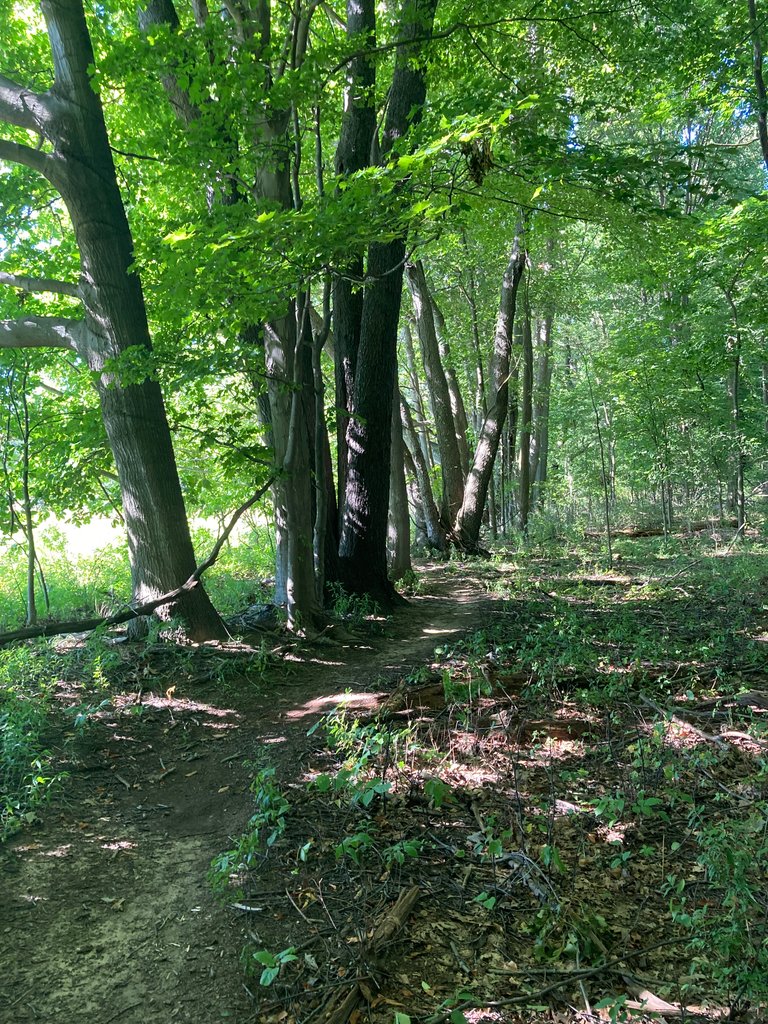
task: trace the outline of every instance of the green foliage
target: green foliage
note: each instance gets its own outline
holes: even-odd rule
[[[262,968],[259,979],[259,984],[263,987],[269,987],[277,978],[285,965],[297,960],[296,947],[288,947],[274,954],[265,949],[253,952],[244,952],[242,959],[248,972],[258,972],[258,966]]]
[[[381,614],[380,610],[376,602],[367,595],[349,594],[340,583],[333,582],[328,585],[332,600],[331,611],[333,617],[357,627],[364,625],[368,620]]]
[[[257,809],[250,819],[247,830],[240,837],[235,847],[218,855],[213,859],[208,874],[209,883],[216,894],[226,898],[230,897],[232,885],[243,881],[249,872],[256,870],[285,830],[290,804],[275,780],[275,768],[253,765],[257,770],[250,787]]]
[[[39,807],[47,800],[64,777],[64,773],[53,771],[52,756],[44,739],[49,717],[49,702],[46,686],[50,672],[47,646],[0,649],[0,841],[36,820]]]

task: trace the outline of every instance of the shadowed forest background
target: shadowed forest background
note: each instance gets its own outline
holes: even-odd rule
[[[88,771],[110,773],[95,789],[113,827],[150,828],[182,806],[216,838],[186,851],[212,933],[234,957],[206,1017],[203,985],[178,1019],[429,1021],[643,1019],[764,1019],[768,970],[765,613],[768,436],[767,251],[768,104],[763,69],[764,15],[755,0],[481,5],[442,0],[151,1],[148,5],[8,2],[0,3],[0,799],[11,917],[42,876],[36,851],[77,848],[62,837],[85,820]],[[268,888],[289,901],[262,934],[234,925]],[[209,724],[233,714],[214,770]],[[160,767],[132,768],[127,743],[145,744]],[[24,989],[38,987],[27,954],[17,962]],[[112,1021],[95,989],[89,1019]],[[140,796],[148,786],[166,788],[167,804]],[[43,927],[59,927],[73,908],[64,904]],[[181,772],[190,752],[206,766]],[[61,979],[71,969],[62,937]]]

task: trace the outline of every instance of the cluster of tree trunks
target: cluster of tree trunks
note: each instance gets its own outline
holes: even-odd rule
[[[393,584],[410,567],[409,503],[426,545],[443,553],[451,542],[470,552],[480,551],[480,534],[490,494],[492,531],[497,521],[493,473],[498,451],[518,451],[518,517],[526,528],[534,486],[539,494],[546,480],[548,391],[551,374],[551,317],[544,324],[535,374],[530,310],[516,316],[527,262],[522,220],[517,227],[504,276],[489,368],[484,368],[473,283],[469,289],[478,380],[474,451],[470,449],[468,417],[451,357],[447,328],[422,262],[408,258],[406,236],[370,243],[326,282],[322,317],[313,308],[308,283],[302,283],[281,317],[241,328],[241,348],[253,354],[247,370],[275,456],[273,495],[276,527],[276,600],[286,605],[291,626],[317,623],[326,581],[340,580],[349,591],[370,594],[386,608],[398,599]],[[68,207],[80,255],[79,283],[5,278],[1,283],[70,295],[83,305],[81,319],[30,317],[3,323],[0,338],[5,347],[55,347],[73,350],[92,371],[119,480],[132,567],[134,607],[151,606],[163,617],[181,615],[193,640],[223,638],[225,630],[202,585],[184,588],[195,572],[195,562],[163,399],[153,368],[152,346],[140,280],[134,270],[132,237],[118,187],[101,104],[88,76],[94,57],[81,2],[43,0],[54,68],[53,86],[44,94],[0,78],[0,120],[35,132],[47,145],[39,149],[0,139],[0,157],[34,168],[56,187]],[[234,47],[246,45],[260,57],[261,87],[249,113],[250,141],[232,124],[223,131],[219,166],[210,165],[207,206],[251,203],[295,211],[302,207],[294,110],[289,100],[272,99],[278,79],[303,63],[315,3],[291,16],[287,48],[275,44],[270,5],[243,5],[227,25]],[[419,57],[432,32],[437,0],[404,0],[383,124],[375,110],[377,13],[374,0],[348,0],[345,27],[349,53],[343,115],[334,167],[340,179],[387,160],[420,117],[427,91],[426,63]],[[160,76],[172,110],[187,130],[205,116],[215,97],[193,101],[172,64]],[[335,482],[325,418],[320,352],[332,333],[335,376],[337,466]],[[178,32],[181,22],[172,0],[152,0],[139,14],[143,31],[158,24]],[[224,169],[247,142],[254,148],[255,178],[248,189]],[[398,387],[397,342],[400,328],[410,381],[409,395]],[[401,301],[406,283],[419,350],[418,360],[408,319],[401,324]],[[211,31],[207,6],[194,4],[196,30]],[[442,486],[437,500],[432,485],[432,468],[439,463]],[[417,360],[425,369],[427,404],[421,392]],[[523,384],[519,411],[516,384],[519,375]],[[431,438],[426,403],[436,435]]]

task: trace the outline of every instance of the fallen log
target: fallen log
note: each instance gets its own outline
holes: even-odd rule
[[[693,521],[686,524],[682,524],[680,529],[673,531],[666,531],[675,534],[682,534],[700,532],[711,529],[722,528],[738,528],[738,523],[736,519],[728,519],[724,520],[712,519],[708,520]],[[665,535],[665,529],[659,526],[632,526],[628,527],[612,529],[612,536],[633,539],[660,537]],[[584,537],[598,539],[604,537],[604,530],[588,529],[584,531]]]

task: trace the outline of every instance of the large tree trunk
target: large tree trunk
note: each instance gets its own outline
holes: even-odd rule
[[[346,0],[346,35],[351,48],[360,54],[348,62],[341,132],[335,156],[336,175],[351,175],[369,166],[376,129],[375,88],[375,58],[365,54],[366,48],[375,46],[375,0]],[[348,417],[343,414],[352,408],[363,305],[363,291],[364,263],[361,255],[356,255],[347,267],[345,274],[335,277],[333,283],[333,302],[337,428],[337,468],[339,503],[341,509],[346,485]]]
[[[371,243],[368,252],[367,276],[360,327],[360,340],[347,436],[347,463],[339,554],[340,574],[349,591],[370,594],[384,606],[391,605],[397,595],[387,576],[386,552],[392,403],[396,373],[396,341],[401,299],[405,240]],[[381,146],[382,156],[386,156],[396,139],[402,137],[420,114],[426,95],[425,67],[416,61],[413,42],[423,40],[431,31],[437,0],[403,0],[401,33]]]
[[[405,270],[420,342],[431,407],[436,428],[443,484],[443,514],[447,523],[452,523],[460,508],[463,495],[464,479],[448,383],[441,359],[431,300],[422,263],[407,263]]]
[[[518,289],[525,265],[525,254],[521,239],[522,227],[519,223],[511,254],[503,279],[499,311],[496,324],[491,376],[493,390],[476,449],[472,467],[467,478],[462,506],[457,517],[454,532],[456,540],[465,550],[477,552],[483,513],[501,433],[507,413],[511,346]]]
[[[151,345],[141,285],[133,270],[132,240],[117,183],[101,105],[88,76],[94,57],[81,3],[76,0],[43,0],[41,6],[47,25],[56,77],[51,91],[41,97],[19,87],[18,109],[5,98],[0,117],[33,129],[52,143],[49,154],[17,147],[17,160],[42,172],[60,192],[68,208],[81,258],[80,296],[85,306],[85,327],[75,335],[78,351],[92,372],[120,483],[130,552],[134,599],[142,603],[182,585],[194,571],[195,560],[161,392],[152,375]],[[192,639],[224,638],[226,633],[201,584],[178,600],[157,610],[163,619],[180,614]],[[123,385],[122,373],[135,374],[137,366],[141,380]]]

